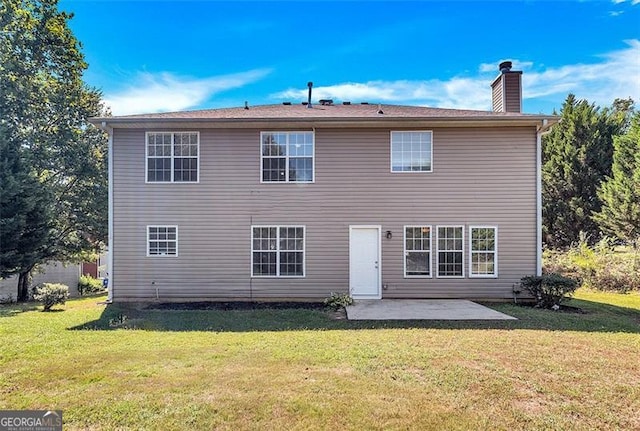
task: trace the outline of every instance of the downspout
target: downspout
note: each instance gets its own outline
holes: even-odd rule
[[[542,136],[550,132],[551,125],[546,118],[537,129],[536,138],[536,276],[542,276],[542,242],[542,171]]]
[[[107,266],[108,270],[107,274],[108,280],[108,291],[107,302],[110,303],[113,301],[114,272],[113,264],[114,242],[114,230],[113,226],[114,222],[113,187],[113,181],[114,177],[113,168],[113,128],[107,125],[106,121],[101,122],[101,128],[108,133],[108,245]]]

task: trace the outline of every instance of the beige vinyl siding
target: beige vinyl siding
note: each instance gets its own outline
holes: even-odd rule
[[[433,131],[433,173],[402,174],[390,172],[390,129],[315,129],[315,184],[260,184],[260,130],[200,129],[200,184],[145,184],[145,132],[150,130],[114,130],[114,268],[113,272],[114,300],[156,299],[168,300],[239,299],[321,299],[336,291],[349,291],[349,225],[375,224],[393,232],[393,239],[382,238],[382,283],[388,287],[382,293],[384,298],[436,298],[441,297],[510,298],[512,285],[524,275],[536,273],[536,253],[535,128],[482,128],[468,129],[424,128]],[[465,272],[468,276],[468,229],[470,225],[490,225],[499,227],[499,277],[495,279],[407,279],[403,272],[403,225],[449,225],[465,225]],[[305,278],[251,278],[251,225],[304,225],[306,230]],[[146,225],[177,225],[179,229],[179,256],[171,259],[146,257]],[[434,233],[432,253],[435,274],[436,237]]]

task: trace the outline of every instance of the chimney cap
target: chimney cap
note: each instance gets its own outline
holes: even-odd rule
[[[512,66],[512,62],[510,61],[504,61],[499,64],[499,71],[503,73],[511,71]]]

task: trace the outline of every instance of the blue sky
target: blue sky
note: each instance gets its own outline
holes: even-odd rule
[[[306,100],[307,82],[314,81],[314,99],[331,98],[337,101],[387,103],[490,110],[490,83],[497,74],[497,64],[503,60],[513,60],[515,70],[523,70],[524,112],[547,113],[558,110],[569,92],[605,107],[618,97],[632,97],[640,106],[640,0],[588,1],[493,1],[489,2],[383,1],[266,1],[262,2],[180,1],[108,1],[60,0],[59,9],[75,14],[69,25],[82,44],[89,67],[85,74],[86,83],[100,89],[115,115],[239,106],[246,101],[253,105]]]

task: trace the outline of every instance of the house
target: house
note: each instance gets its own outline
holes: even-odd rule
[[[101,278],[103,279],[107,277],[107,257],[106,253],[101,253],[95,261],[86,261],[79,263],[65,263],[58,261],[52,261],[38,266],[32,271],[31,276],[30,288],[46,283],[58,283],[63,284],[69,287],[69,293],[71,297],[79,296],[78,285],[81,275],[88,275],[94,278]],[[11,302],[15,300],[17,292],[18,276],[16,275],[3,279],[0,278],[0,303],[5,302]]]
[[[109,132],[110,182],[110,298],[116,301],[152,300],[171,301],[210,300],[320,300],[335,292],[348,292],[355,298],[442,298],[509,299],[520,277],[541,272],[541,219],[540,138],[556,120],[554,116],[521,114],[521,74],[505,62],[492,86],[494,112],[343,102],[299,103],[99,118],[91,121]]]

